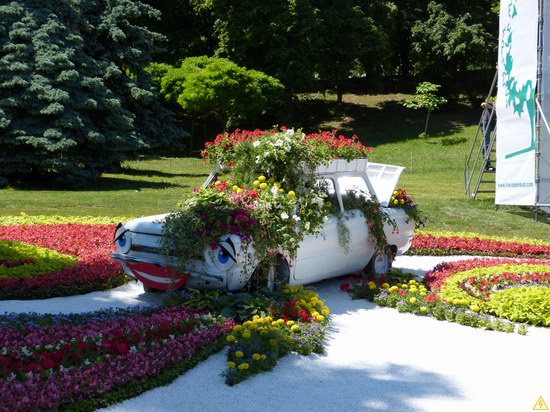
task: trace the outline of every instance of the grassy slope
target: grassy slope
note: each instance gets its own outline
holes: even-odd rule
[[[302,127],[307,131],[336,128],[348,136],[356,133],[364,144],[376,147],[370,157],[371,161],[402,165],[406,167],[400,183],[428,215],[427,229],[475,232],[488,235],[519,236],[550,240],[548,223],[535,221],[531,210],[515,207],[502,207],[495,211],[493,196],[487,195],[477,200],[470,200],[463,192],[463,165],[471,140],[475,135],[480,114],[479,110],[463,106],[448,108],[432,114],[428,131],[431,137],[417,138],[424,126],[425,113],[404,109],[398,102],[407,96],[398,94],[378,96],[358,95],[346,95],[342,106],[334,105],[331,96],[304,101],[300,109],[292,114],[296,120],[279,121],[288,126]],[[82,191],[11,189],[0,190],[0,215],[16,215],[22,212],[32,215],[138,216],[162,213],[173,210],[178,202],[203,182],[211,169],[198,159],[184,158],[162,158],[126,163],[124,172],[119,174],[106,174],[96,186]]]

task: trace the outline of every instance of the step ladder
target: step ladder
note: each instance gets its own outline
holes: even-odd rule
[[[477,195],[481,193],[495,194],[495,170],[488,170],[488,165],[495,164],[495,144],[497,131],[496,128],[491,132],[490,140],[486,151],[484,146],[483,113],[479,121],[476,133],[465,161],[464,172],[464,193],[473,199],[476,199]],[[488,103],[493,93],[497,78],[496,72],[488,95],[486,101]],[[489,123],[496,114],[493,107],[490,114]]]

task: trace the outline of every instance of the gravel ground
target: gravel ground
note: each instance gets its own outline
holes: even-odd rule
[[[106,409],[111,412],[156,411],[316,411],[435,411],[503,412],[532,411],[540,395],[550,406],[550,328],[530,328],[527,336],[482,330],[397,312],[393,309],[382,308],[363,300],[353,300],[339,289],[341,278],[315,284],[316,289],[331,311],[331,328],[325,354],[308,356],[290,355],[282,359],[272,372],[261,374],[233,387],[226,386],[220,374],[225,368],[225,351],[214,355],[167,386],[155,389]],[[143,293],[140,285],[133,282],[112,291],[91,293],[87,295],[38,301],[0,301],[0,312],[81,312],[110,307],[121,307],[157,304],[160,296]],[[403,257],[398,258],[394,266],[420,275],[442,261],[457,260],[465,257]]]

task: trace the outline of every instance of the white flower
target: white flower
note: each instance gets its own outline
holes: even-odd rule
[[[304,225],[304,227],[306,231],[310,229],[310,222],[306,221]]]
[[[301,220],[299,216],[295,215],[293,215],[292,218],[297,222],[299,222]]]
[[[258,140],[257,140],[253,142],[253,147],[255,147],[255,148],[259,146],[260,145],[260,141]]]
[[[272,196],[273,195],[276,199],[279,196],[278,189],[277,187],[273,186],[271,189]]]
[[[279,139],[275,142],[274,146],[275,146],[279,147],[283,145],[285,143],[280,139]]]
[[[282,212],[281,214],[281,218],[284,220],[286,220],[290,217],[289,216],[286,212]]]
[[[285,133],[285,137],[292,137],[295,133],[294,129],[287,129]]]

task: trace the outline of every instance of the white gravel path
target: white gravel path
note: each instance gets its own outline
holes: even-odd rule
[[[106,409],[107,412],[206,411],[410,411],[504,412],[531,411],[541,395],[550,406],[550,329],[531,328],[527,336],[487,331],[397,312],[393,309],[382,308],[363,300],[351,300],[348,295],[339,290],[340,278],[315,285],[319,294],[332,311],[332,326],[325,354],[308,356],[290,355],[282,359],[272,372],[261,374],[233,387],[227,387],[220,375],[225,366],[225,351],[214,355],[167,386],[155,389]],[[0,301],[0,311],[65,313],[90,311],[101,308],[154,304],[160,300],[158,296],[143,293],[139,284],[132,283],[108,292],[97,292],[82,296],[34,301]],[[394,266],[420,274],[442,261],[457,260],[465,257],[404,257],[398,258]]]

